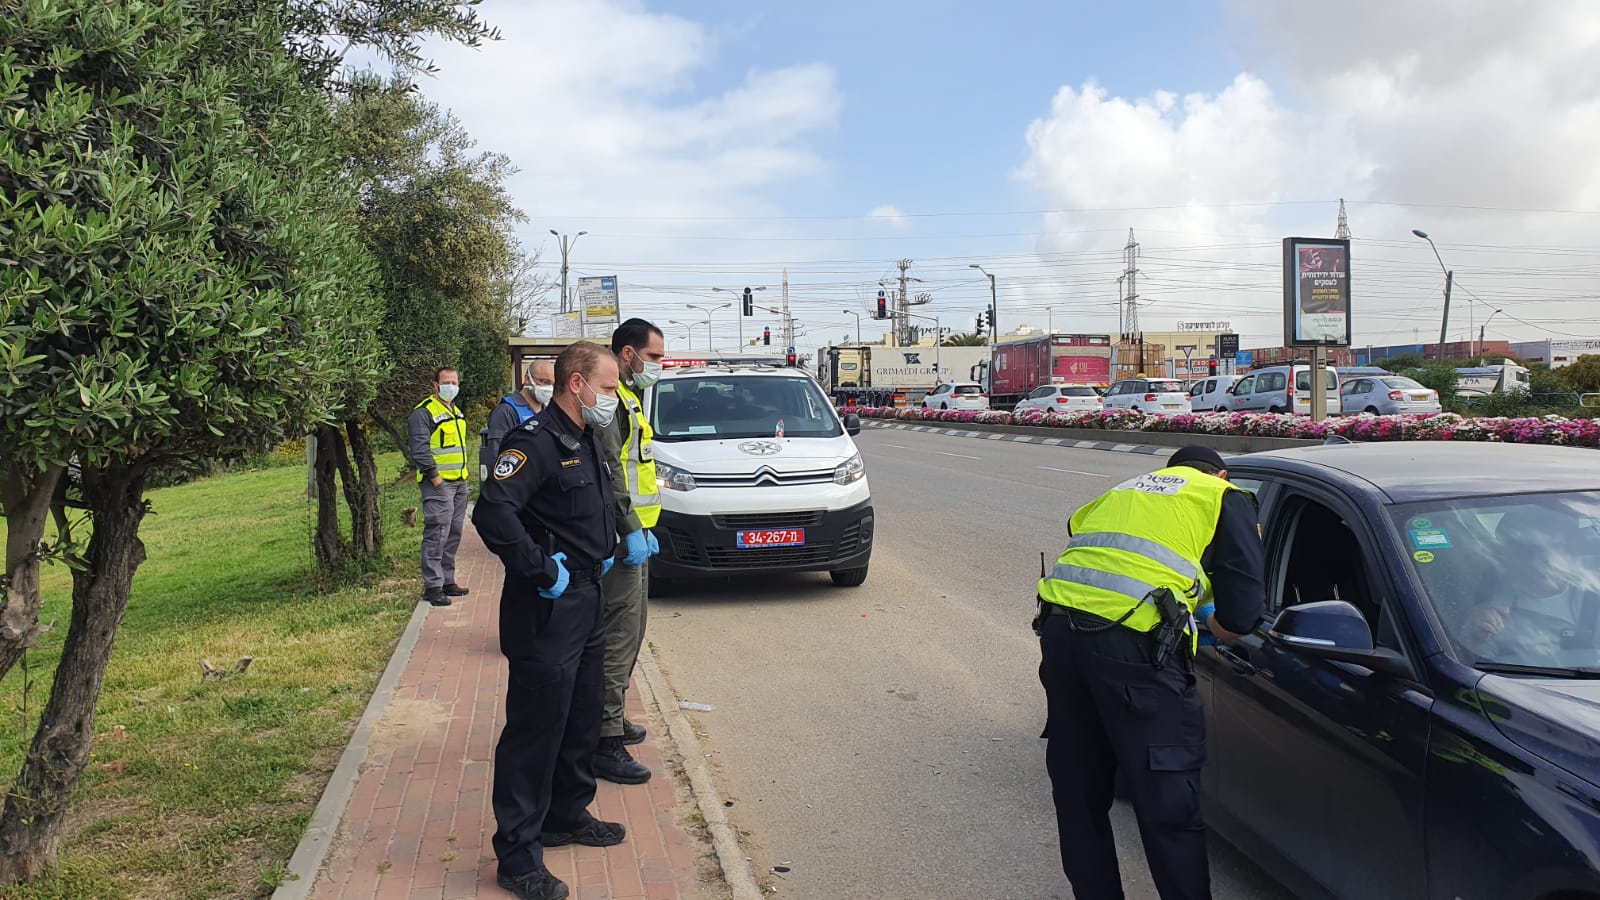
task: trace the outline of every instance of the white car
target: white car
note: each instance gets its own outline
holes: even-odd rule
[[[649,562],[652,581],[751,573],[827,571],[837,586],[858,586],[866,580],[874,533],[874,514],[863,460],[851,437],[862,427],[856,415],[841,418],[813,378],[800,369],[759,366],[668,368],[646,396],[662,511],[654,530],[661,552]]]
[[[1192,411],[1190,398],[1180,382],[1170,379],[1146,378],[1134,378],[1115,382],[1103,398],[1105,409],[1119,408],[1134,409],[1149,413],[1164,414],[1188,413]]]
[[[990,406],[988,397],[982,385],[976,382],[949,382],[938,386],[923,398],[922,404],[925,409],[946,410],[988,410]]]
[[[1103,399],[1093,385],[1051,384],[1038,387],[1014,407],[1017,412],[1034,409],[1049,411],[1068,412],[1096,411],[1102,408]]]
[[[1209,377],[1196,382],[1191,389],[1191,405],[1193,410],[1199,412],[1227,412],[1232,410],[1232,396],[1228,393],[1233,384],[1239,380],[1239,376],[1223,375]]]

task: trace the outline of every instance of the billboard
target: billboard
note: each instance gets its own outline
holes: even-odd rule
[[[1349,240],[1306,238],[1284,238],[1283,243],[1283,262],[1285,317],[1285,343],[1289,346],[1349,346],[1351,338],[1351,298]]]

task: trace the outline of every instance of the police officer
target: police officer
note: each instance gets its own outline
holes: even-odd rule
[[[652,444],[654,434],[642,408],[642,393],[657,381],[663,368],[664,338],[661,330],[646,320],[636,318],[625,321],[614,332],[611,345],[621,368],[619,416],[600,435],[609,460],[615,465],[613,488],[620,542],[618,563],[602,581],[606,621],[605,704],[601,720],[600,743],[593,765],[595,776],[624,785],[648,782],[652,772],[632,758],[625,745],[643,742],[647,731],[624,718],[625,693],[643,640],[647,618],[648,558],[660,550],[658,542],[649,530],[659,521],[660,506]]]
[[[605,427],[616,413],[618,373],[615,357],[604,347],[580,340],[561,353],[554,366],[556,393],[544,411],[506,436],[476,506],[473,521],[486,546],[502,559],[506,572],[500,607],[500,648],[510,663],[505,725],[495,751],[492,803],[498,827],[492,841],[498,860],[497,884],[524,900],[559,900],[568,896],[568,888],[544,868],[543,848],[575,843],[599,848],[620,843],[626,834],[621,824],[598,821],[587,811],[597,788],[590,766],[598,741],[603,692],[604,629],[599,581],[611,566],[617,536],[610,477],[596,429]]]
[[[433,393],[417,405],[408,420],[410,455],[417,469],[424,516],[424,530],[421,552],[421,565],[424,582],[423,600],[435,606],[449,606],[451,597],[466,596],[470,591],[455,582],[455,560],[466,516],[469,496],[466,444],[466,418],[454,401],[459,392],[459,375],[454,368],[445,367],[437,370]]]
[[[1124,897],[1108,813],[1118,772],[1126,777],[1153,880],[1163,900],[1210,897],[1206,837],[1199,804],[1200,771],[1205,759],[1204,721],[1192,669],[1197,617],[1221,641],[1231,641],[1255,628],[1265,609],[1263,553],[1254,499],[1228,482],[1224,462],[1213,449],[1191,445],[1174,453],[1165,469],[1124,482],[1077,511],[1069,521],[1070,544],[1039,585],[1042,682],[1048,698],[1047,767],[1053,787],[1063,867],[1078,900]]]
[[[541,359],[533,362],[528,369],[528,382],[519,389],[503,398],[491,412],[486,427],[484,457],[491,460],[497,456],[499,445],[507,434],[539,413],[552,400],[554,389],[554,374],[553,361],[546,359]]]

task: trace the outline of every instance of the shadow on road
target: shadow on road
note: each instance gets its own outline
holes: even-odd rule
[[[857,589],[836,587],[826,573],[774,573],[770,574],[749,574],[716,579],[674,580],[663,585],[657,580],[652,581],[649,598],[651,603],[683,609],[702,608],[715,609],[741,603],[794,605],[834,602],[860,594]]]

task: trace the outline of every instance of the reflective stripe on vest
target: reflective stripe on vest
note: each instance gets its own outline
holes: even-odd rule
[[[625,481],[632,499],[632,507],[644,528],[655,527],[660,517],[660,497],[653,451],[653,430],[645,417],[639,396],[625,385],[618,383],[618,394],[630,417],[629,433],[621,449],[621,461]]]
[[[1159,624],[1159,612],[1146,598],[1154,589],[1165,587],[1181,598],[1191,613],[1210,591],[1210,582],[1199,562],[1215,535],[1223,497],[1233,487],[1224,480],[1186,467],[1175,467],[1127,480],[1076,512],[1071,521],[1072,538],[1050,575],[1039,582],[1039,595],[1044,601],[1082,610],[1114,622],[1118,619],[1135,631],[1149,631]]]
[[[440,478],[446,481],[461,481],[468,478],[466,452],[466,429],[465,418],[453,404],[448,406],[435,397],[431,396],[418,404],[417,408],[426,409],[434,424],[429,443],[434,466]],[[425,479],[419,470],[417,478],[419,483]]]

